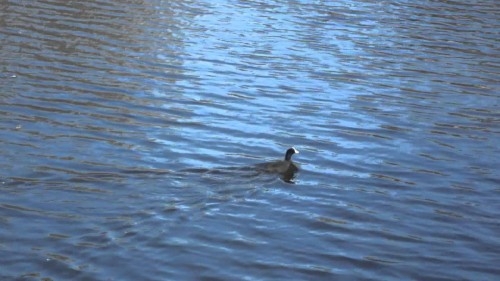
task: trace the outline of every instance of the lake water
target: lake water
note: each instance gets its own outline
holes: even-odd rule
[[[3,0],[0,9],[0,280],[497,280],[500,275],[500,147],[500,5],[495,1],[363,1],[161,1],[121,1]],[[289,183],[276,174],[257,172],[255,164],[281,159],[291,145],[301,151],[293,159],[302,168]]]

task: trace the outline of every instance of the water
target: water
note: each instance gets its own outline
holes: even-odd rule
[[[499,5],[492,1],[457,2],[427,1],[416,3],[409,1],[119,1],[7,1],[0,3],[0,280],[322,280],[497,280],[499,273],[499,159],[500,112],[498,92],[500,67]],[[292,183],[284,182],[278,175],[256,172],[255,164],[281,158],[290,145],[302,151],[293,158],[302,167]]]

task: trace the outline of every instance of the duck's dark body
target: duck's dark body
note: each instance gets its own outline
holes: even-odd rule
[[[299,170],[298,166],[291,160],[292,155],[300,152],[292,147],[287,150],[285,156],[284,160],[281,160],[268,163],[264,163],[257,165],[258,170],[270,173],[277,173],[283,176],[285,181],[290,181],[293,177],[295,173]]]
[[[263,173],[279,174],[282,180],[288,183],[293,183],[293,179],[295,178],[295,173],[299,171],[299,167],[297,164],[293,163],[291,159],[293,154],[299,153],[299,151],[292,147],[287,150],[285,154],[284,160],[257,164],[251,167],[250,174],[247,174],[249,167],[229,167],[214,169],[199,168],[189,169],[184,169],[180,172],[189,173],[194,173],[208,175],[235,175],[233,174],[241,172],[243,177],[247,177],[246,175],[253,177],[261,175]]]

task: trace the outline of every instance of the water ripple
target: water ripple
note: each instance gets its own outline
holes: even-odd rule
[[[382,279],[492,279],[497,276],[498,220],[498,138],[500,131],[497,86],[499,69],[498,5],[484,0],[468,3],[434,1],[412,2],[339,1],[310,3],[266,1],[122,1],[118,3],[41,0],[37,1],[5,1],[0,6],[0,146],[0,240],[3,253],[0,279],[143,280],[160,279]],[[256,171],[257,164],[283,158],[284,151],[293,145],[302,152],[293,158],[302,167],[291,185],[281,180],[279,175]]]

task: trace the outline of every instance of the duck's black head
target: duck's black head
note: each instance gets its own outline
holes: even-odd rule
[[[290,161],[293,154],[298,153],[299,153],[299,151],[293,147],[289,148],[286,152],[285,157],[285,161]]]

